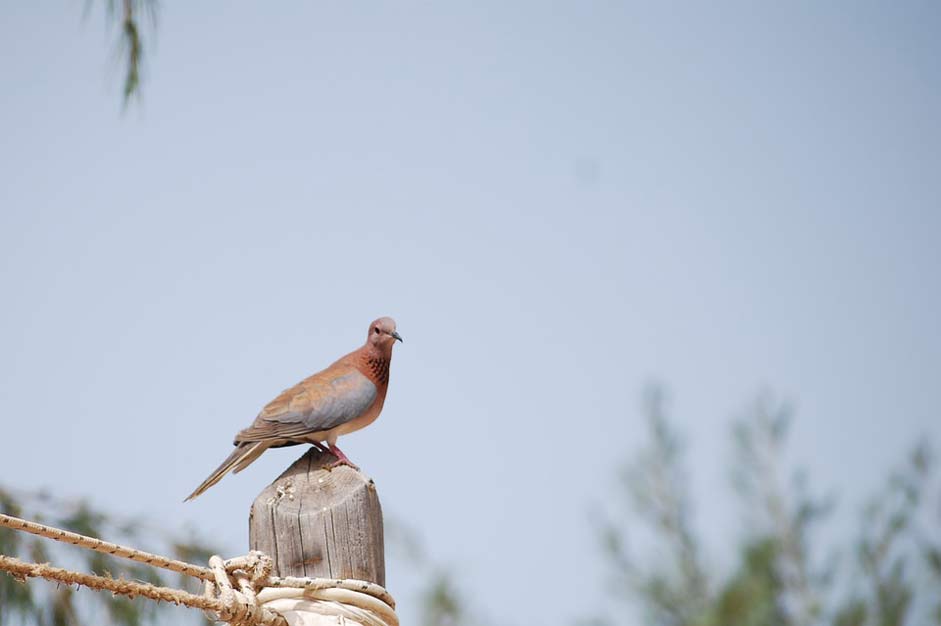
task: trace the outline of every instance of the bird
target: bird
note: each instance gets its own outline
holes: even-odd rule
[[[365,344],[280,394],[260,411],[251,426],[238,432],[234,440],[235,450],[184,501],[192,500],[220,481],[228,472],[239,473],[270,448],[309,444],[322,451],[324,447],[338,459],[332,466],[344,464],[357,468],[335,444],[339,436],[364,428],[377,419],[383,407],[388,387],[392,349],[396,341],[405,343],[397,331],[395,321],[389,317],[380,317],[370,324]]]

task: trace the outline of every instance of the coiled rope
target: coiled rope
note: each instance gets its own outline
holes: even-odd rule
[[[398,626],[394,600],[383,587],[365,580],[279,577],[271,575],[273,563],[267,555],[255,550],[244,556],[226,560],[213,555],[207,568],[0,513],[1,526],[184,574],[204,581],[204,594],[200,596],[182,590],[136,581],[77,572],[44,564],[27,562],[0,554],[0,570],[7,571],[20,580],[35,577],[102,590],[131,597],[139,596],[211,612],[214,618],[238,626],[285,626],[305,623],[304,614],[316,614],[352,620],[367,626]]]

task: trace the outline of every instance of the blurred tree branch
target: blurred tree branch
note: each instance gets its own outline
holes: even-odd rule
[[[144,59],[144,45],[141,24],[142,15],[147,19],[152,27],[156,28],[158,5],[157,0],[122,0],[119,8],[115,0],[107,0],[105,8],[110,20],[120,23],[120,51],[123,58],[125,67],[122,91],[122,101],[125,108],[132,98],[140,95],[142,70]],[[86,15],[90,8],[95,0],[86,0]]]
[[[691,528],[691,505],[687,491],[687,479],[682,464],[682,444],[665,417],[665,396],[661,388],[651,388],[644,397],[650,441],[637,455],[636,459],[622,473],[622,479],[636,514],[651,527],[666,547],[669,557],[666,566],[647,569],[638,565],[628,553],[625,537],[617,523],[608,521],[603,530],[606,550],[621,582],[644,598],[653,623],[674,626],[694,624],[708,602],[707,580],[700,563],[698,542]]]
[[[790,490],[786,488],[783,464],[784,447],[793,416],[793,408],[785,403],[776,403],[767,395],[761,395],[744,417],[735,421],[733,427],[736,457],[732,470],[733,481],[743,502],[745,514],[752,513],[750,542],[767,542],[771,554],[783,623],[796,626],[806,626],[816,622],[822,611],[822,596],[832,573],[827,570],[814,570],[809,547],[809,535],[814,525],[824,519],[833,509],[833,498],[817,499],[808,493],[806,475],[800,471],[793,473]]]
[[[933,453],[927,444],[919,444],[904,467],[890,475],[886,489],[874,497],[865,511],[852,565],[841,570],[836,567],[839,546],[818,545],[816,530],[834,510],[834,498],[811,496],[805,471],[786,471],[785,450],[793,409],[762,394],[734,424],[733,485],[743,507],[744,529],[740,536],[738,564],[727,574],[701,563],[701,542],[694,532],[687,477],[683,467],[683,446],[665,414],[662,389],[650,389],[645,406],[649,440],[624,471],[625,496],[633,511],[668,557],[644,566],[626,548],[628,537],[636,534],[624,517],[611,516],[599,532],[615,580],[625,583],[616,587],[620,600],[640,600],[652,624],[670,626],[810,626],[822,623],[837,626],[920,626],[928,623],[941,624],[941,492],[932,488]],[[939,500],[931,506],[925,503],[932,495]]]

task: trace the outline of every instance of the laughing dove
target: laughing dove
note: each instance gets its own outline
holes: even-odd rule
[[[239,472],[259,457],[266,449],[309,443],[322,450],[321,442],[326,442],[328,450],[338,458],[337,463],[353,464],[335,444],[338,436],[358,430],[372,423],[382,410],[388,386],[390,362],[395,341],[402,341],[393,319],[384,316],[371,323],[365,344],[328,367],[286,390],[263,408],[250,427],[240,431],[234,439],[235,450],[186,500],[193,499],[218,482],[230,471]]]

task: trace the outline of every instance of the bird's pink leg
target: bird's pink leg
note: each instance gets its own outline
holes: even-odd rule
[[[359,471],[359,467],[354,464],[337,446],[328,442],[329,451],[337,458],[336,462],[331,464],[330,467],[336,467],[340,465],[347,465]]]

